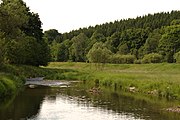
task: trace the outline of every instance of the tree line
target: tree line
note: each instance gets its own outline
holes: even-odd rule
[[[77,30],[73,30],[67,33],[60,33],[55,29],[51,29],[44,32],[41,27],[42,23],[40,19],[38,14],[30,11],[30,9],[23,0],[2,0],[0,4],[0,64],[21,64],[37,66],[43,65],[47,65],[51,61],[58,61],[63,62],[67,61],[78,62],[111,63],[121,64],[119,63],[149,63],[170,62],[168,63],[180,62],[180,11],[165,12],[153,14],[150,14],[132,19],[127,19],[117,20],[113,22],[103,24],[94,26],[90,26],[86,28],[81,28]]]
[[[46,38],[46,42],[49,44],[51,56],[51,61],[62,61],[84,62],[107,63],[155,63],[166,62],[171,63],[180,61],[180,11],[174,11],[170,12],[165,12],[153,14],[149,14],[144,16],[133,19],[125,19],[121,20],[94,26],[94,27],[91,26],[87,28],[81,28],[78,30],[74,30],[68,33],[61,34],[55,29],[51,29],[44,32],[44,37]]]
[[[1,0],[0,9],[0,64],[4,63],[13,64],[21,64],[37,66],[43,65],[47,65],[47,64],[50,59],[50,50],[47,43],[45,42],[43,31],[41,28],[42,23],[41,22],[38,14],[33,12],[30,12],[30,10],[26,5],[26,3],[21,0]]]

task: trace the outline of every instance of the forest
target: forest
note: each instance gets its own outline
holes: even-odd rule
[[[113,63],[117,64],[130,63],[138,63],[136,64],[145,63],[156,63],[165,62],[172,63],[179,62],[180,58],[180,11],[174,11],[170,12],[165,12],[153,14],[150,14],[132,19],[123,19],[121,20],[94,26],[94,27],[90,26],[87,28],[81,28],[77,30],[73,30],[68,33],[60,33],[55,29],[51,29],[44,32],[44,36],[50,48],[51,57],[51,61],[62,61],[82,62],[105,63]]]
[[[77,30],[73,30],[68,33],[60,33],[55,29],[51,29],[43,32],[42,23],[38,14],[30,11],[30,10],[22,0],[2,0],[2,2],[0,5],[0,64],[17,64],[37,66],[46,66],[50,61],[64,62],[68,61],[77,62],[109,63],[117,64],[134,63],[138,64],[145,63],[162,63],[160,62],[176,63],[180,62],[180,11],[165,12],[145,15],[140,17],[118,20],[112,22],[94,26],[90,26],[87,28],[81,28]]]
[[[30,10],[26,5],[26,3],[21,0],[2,0],[2,2],[0,5],[0,64],[15,64],[30,65],[34,66],[47,65],[50,59],[50,53],[48,45],[45,41],[43,37],[43,31],[41,27],[42,23],[37,13],[30,12]]]

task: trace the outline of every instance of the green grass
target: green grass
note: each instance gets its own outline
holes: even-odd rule
[[[81,79],[79,77],[87,76],[86,73],[80,73],[79,71],[72,69],[67,68],[67,69],[62,68],[64,69],[54,67],[50,68],[44,67],[38,67],[22,65],[15,65],[3,64],[5,65],[0,65],[0,99],[8,97],[13,95],[19,91],[23,87],[26,78],[35,77],[45,77],[45,79],[52,80],[77,80]]]
[[[23,83],[22,79],[19,78],[9,74],[4,74],[4,73],[2,74],[1,72],[0,77],[0,98],[2,98],[6,96],[10,96],[15,94],[15,93],[18,89],[19,88],[21,87]]]
[[[12,91],[17,91],[18,88],[21,88],[24,82],[25,78],[32,77],[44,77],[49,80],[82,80],[90,85],[94,85],[95,81],[99,80],[100,87],[107,87],[111,89],[115,89],[121,91],[129,91],[129,87],[135,87],[135,94],[143,94],[163,97],[169,99],[175,99],[180,100],[180,64],[169,64],[165,63],[157,64],[107,64],[103,67],[97,68],[96,64],[85,63],[61,62],[52,62],[46,67],[36,67],[20,65],[4,65],[0,67],[0,96],[4,96],[15,93]]]
[[[25,82],[25,78],[29,77],[42,76],[48,74],[46,71],[41,68],[29,66],[17,65],[9,65],[5,64],[0,66],[0,99],[6,99],[6,98],[14,95],[21,89],[22,89]]]
[[[165,63],[157,64],[108,64],[106,65],[102,68],[96,68],[94,64],[86,63],[67,63],[69,62],[62,63],[54,62],[49,64],[48,68],[65,69],[69,69],[74,70],[75,73],[72,72],[71,74],[66,73],[66,78],[67,78],[90,81],[94,82],[97,78],[100,82],[100,86],[104,86],[119,89],[117,90],[129,91],[130,86],[131,87],[135,87],[135,93],[146,94],[148,94],[156,96],[164,97],[168,99],[176,99],[180,100],[180,64],[169,64]]]

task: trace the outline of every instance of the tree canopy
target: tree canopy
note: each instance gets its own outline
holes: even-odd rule
[[[94,27],[90,26],[87,28],[81,28],[78,30],[73,30],[68,33],[64,33],[62,34],[57,31],[52,29],[45,32],[45,38],[49,41],[56,41],[56,44],[61,44],[61,50],[56,54],[61,56],[61,59],[56,61],[69,61],[67,60],[76,61],[81,61],[81,62],[89,60],[94,62],[96,61],[90,60],[90,56],[92,57],[91,53],[95,54],[98,50],[102,52],[100,48],[96,49],[93,47],[101,44],[98,43],[102,43],[106,47],[107,51],[106,52],[110,51],[113,55],[109,57],[116,59],[122,59],[122,57],[126,57],[123,59],[128,59],[132,58],[130,63],[132,63],[132,60],[142,61],[144,57],[151,59],[151,57],[147,57],[148,54],[150,54],[149,56],[155,55],[162,60],[157,61],[166,62],[175,62],[174,54],[180,51],[179,39],[180,11],[166,12],[168,13],[162,12],[163,13],[150,14],[132,19],[125,19],[121,20],[94,26]],[[67,38],[70,44],[66,45],[66,47],[63,45]],[[60,35],[60,41],[56,37]],[[51,47],[56,46],[50,44]],[[48,33],[55,33],[53,34],[47,34]],[[55,53],[52,51],[51,49],[51,53]],[[116,63],[121,63],[120,61]],[[62,58],[66,58],[66,60]],[[111,62],[113,61],[108,61]]]
[[[60,33],[55,29],[51,29],[44,32],[41,27],[42,23],[40,19],[38,14],[30,11],[26,4],[23,0],[3,0],[0,4],[0,64],[5,63],[16,64],[35,65],[33,66],[47,65],[49,61],[64,61],[85,62],[114,63],[139,63],[143,61],[157,62],[170,62],[170,63],[179,61],[177,56],[178,56],[180,49],[180,11],[165,12],[153,14],[142,16],[136,18],[117,20],[113,22],[107,23],[102,24],[94,26],[90,26],[86,28],[81,28],[77,30],[73,30],[68,33]]]
[[[2,0],[1,4],[0,5],[0,47],[1,45],[0,51],[3,51],[0,53],[1,55],[1,63],[22,64],[32,65],[36,66],[43,65],[47,65],[49,58],[50,55],[48,46],[43,38],[43,31],[41,28],[42,23],[41,22],[38,14],[36,13],[30,12],[30,10],[22,0]]]

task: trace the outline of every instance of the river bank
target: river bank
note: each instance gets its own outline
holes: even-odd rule
[[[0,88],[2,92],[5,86],[7,87],[6,92],[0,93],[3,97],[10,93],[13,94],[15,93],[10,91],[17,91],[17,89],[21,88],[25,82],[25,78],[42,77],[46,80],[78,80],[82,81],[86,83],[91,87],[93,86],[106,87],[114,90],[119,91],[129,92],[135,94],[139,94],[151,96],[156,96],[162,98],[166,98],[169,100],[180,100],[180,64],[169,64],[165,63],[159,64],[109,64],[102,66],[98,66],[94,64],[86,63],[82,63],[60,62],[52,62],[46,67],[37,67],[17,65],[6,65],[1,67],[0,74],[0,80],[1,84]],[[4,81],[8,83],[3,83]]]
[[[22,65],[16,65],[2,64],[0,67],[0,100],[6,99],[6,98],[14,96],[19,90],[23,89],[25,83],[27,78],[29,78],[39,76],[46,76],[51,70],[44,69],[39,67],[28,66]]]
[[[90,85],[95,84],[93,85],[97,84],[101,87],[106,87],[117,90],[121,91],[130,92],[136,94],[142,94],[151,96],[155,96],[169,99],[169,100],[173,99],[180,100],[180,64],[169,64],[165,63],[157,64],[108,64],[101,66],[100,64],[97,68],[97,65],[88,63],[67,63],[54,62],[49,64],[50,65],[46,68],[51,68],[71,70],[71,71],[61,74],[61,78],[68,79],[75,79],[82,80],[85,82],[89,82],[88,84]],[[60,77],[60,73],[59,75],[58,73],[53,76],[56,80]]]
[[[34,88],[30,88],[27,85],[24,90],[19,93],[16,97],[7,104],[0,106],[0,118],[4,120],[15,119],[15,120],[24,119],[30,120],[55,119],[67,120],[74,119],[78,119],[92,120],[96,119],[101,120],[122,120],[126,119],[137,120],[150,120],[148,119],[155,120],[179,120],[180,116],[179,113],[172,112],[168,112],[164,109],[176,104],[178,104],[174,101],[168,101],[165,99],[160,99],[153,97],[148,97],[142,96],[120,91],[115,91],[111,89],[101,87],[101,94],[94,94],[89,92],[89,85],[82,82],[72,81],[63,81],[65,82],[71,82],[70,87],[52,87],[38,86]],[[57,82],[61,83],[62,81],[55,81],[51,80],[53,81],[48,81],[48,85],[50,83]]]
[[[23,65],[15,65],[5,64],[1,64],[0,67],[0,100],[5,99],[8,97],[15,95],[19,90],[23,89],[26,80],[36,78],[43,78],[47,80],[72,80],[74,79],[74,75],[78,77],[75,71],[71,69],[63,69],[59,68],[59,69],[54,68],[42,67],[38,67]],[[69,74],[69,73],[73,73],[74,74]]]

